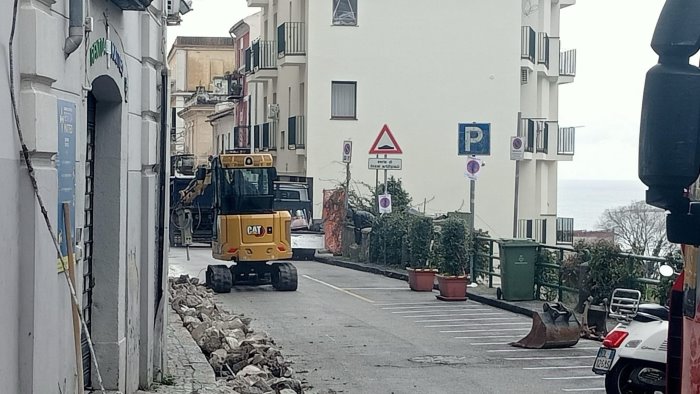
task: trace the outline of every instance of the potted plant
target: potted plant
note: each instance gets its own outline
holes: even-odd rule
[[[414,291],[432,291],[434,284],[434,278],[437,271],[430,264],[430,248],[432,241],[434,229],[431,218],[411,215],[408,222],[407,241],[408,257],[409,267],[406,268],[408,272],[408,281],[410,289]]]
[[[437,276],[440,293],[437,298],[444,301],[466,301],[467,282],[466,269],[468,265],[470,248],[470,239],[465,221],[457,218],[449,218],[442,224],[438,240],[438,251],[437,251],[439,274]]]

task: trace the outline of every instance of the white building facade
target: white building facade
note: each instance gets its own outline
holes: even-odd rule
[[[18,116],[43,202],[64,253],[68,251],[61,204],[68,203],[75,262],[75,287],[80,308],[88,326],[105,389],[110,392],[133,393],[150,385],[163,369],[163,329],[165,325],[167,266],[164,241],[165,220],[157,215],[162,195],[167,195],[159,169],[167,135],[164,118],[163,74],[164,0],[19,0],[14,45],[14,89],[18,102]],[[68,286],[25,165],[8,93],[0,96],[0,119],[3,138],[0,175],[6,191],[0,214],[8,225],[2,229],[3,264],[1,308],[5,317],[0,322],[0,385],[6,393],[79,393],[84,388],[99,388],[94,360],[86,344],[87,339],[74,324]],[[7,39],[12,25],[14,0],[0,3],[0,33],[3,51],[0,74],[9,76]],[[9,78],[1,77],[2,91],[10,91]]]
[[[573,157],[574,129],[558,125],[558,85],[571,82],[575,73],[575,52],[560,52],[559,23],[560,10],[576,0],[443,1],[438,4],[426,1],[300,0],[247,0],[250,7],[262,7],[261,35],[247,51],[247,82],[259,87],[252,99],[259,124],[269,123],[269,136],[257,147],[274,152],[279,174],[315,177],[315,196],[322,196],[322,190],[339,187],[345,180],[345,166],[341,162],[343,140],[353,141],[351,170],[354,187],[361,183],[375,185],[377,173],[368,169],[369,150],[385,123],[391,130],[404,153],[389,156],[402,159],[402,170],[389,173],[400,178],[415,202],[429,214],[469,210],[469,182],[464,178],[467,156],[459,155],[458,124],[482,123],[490,126],[490,152],[479,157],[486,163],[475,186],[476,227],[486,230],[494,237],[530,237],[549,244],[565,240],[561,230],[571,223],[557,218],[557,162]],[[511,137],[521,134],[526,144],[526,154],[519,164],[518,201],[516,205],[516,163],[510,159]],[[320,217],[321,202],[315,208],[315,217]]]

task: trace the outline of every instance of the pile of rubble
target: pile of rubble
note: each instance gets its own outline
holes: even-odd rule
[[[304,392],[301,381],[295,378],[294,372],[276,347],[274,341],[265,333],[257,333],[249,327],[251,319],[232,314],[217,307],[213,300],[213,292],[199,283],[198,279],[184,275],[179,278],[170,278],[171,306],[181,317],[185,326],[204,353],[219,378],[226,380],[226,385],[239,394],[300,394]]]

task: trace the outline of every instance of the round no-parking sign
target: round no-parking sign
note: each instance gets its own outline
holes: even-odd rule
[[[475,180],[477,179],[481,169],[482,165],[481,160],[474,158],[472,158],[467,161],[465,176],[471,180]]]
[[[383,194],[385,195],[380,195],[378,199],[379,207],[379,213],[391,213],[392,211],[392,206],[391,195],[387,194]]]

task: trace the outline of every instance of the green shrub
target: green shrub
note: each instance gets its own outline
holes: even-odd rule
[[[649,295],[660,304],[665,305],[668,300],[669,292],[675,280],[675,276],[667,277],[661,276],[659,285],[652,288]],[[679,250],[674,252],[666,256],[666,264],[672,267],[677,273],[683,269],[683,260]]]
[[[407,226],[407,234],[406,238],[407,256],[410,268],[428,268],[429,265],[430,249],[431,242],[433,238],[434,229],[432,221],[430,218],[414,215],[408,215]]]
[[[489,247],[489,241],[478,240],[479,237],[486,238],[490,237],[488,231],[479,230],[475,230],[472,236],[472,240],[471,244],[474,249],[469,253],[473,253],[474,262],[475,276],[477,279],[481,279],[485,278],[487,274],[485,274],[489,269],[489,255],[491,251]]]
[[[540,247],[537,258],[537,262],[535,272],[535,280],[537,291],[541,300],[550,301],[558,300],[558,291],[555,287],[541,286],[543,284],[557,284],[559,280],[559,272],[556,268],[543,266],[540,264],[559,264],[556,253],[550,250]]]
[[[441,226],[438,241],[438,247],[435,254],[438,264],[438,268],[441,274],[449,276],[458,276],[465,275],[468,270],[470,254],[471,254],[473,241],[467,229],[467,225],[466,221],[456,218],[447,218]]]
[[[403,255],[405,239],[408,227],[407,222],[407,214],[401,213],[393,213],[380,216],[373,226],[370,241],[370,262],[396,266],[403,266]]]

